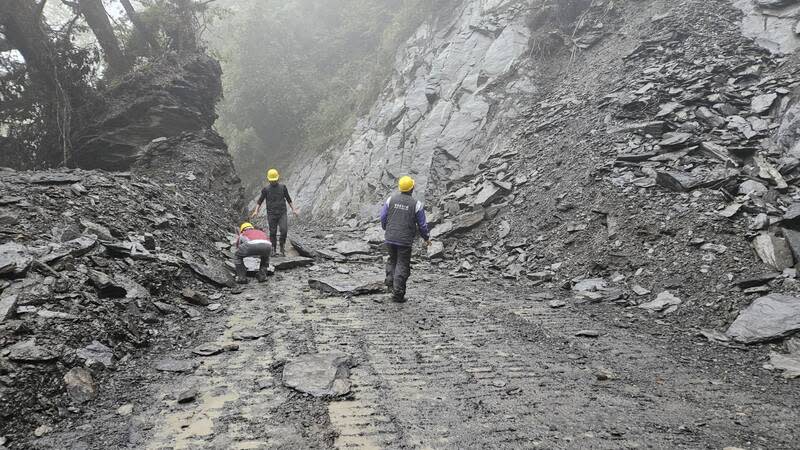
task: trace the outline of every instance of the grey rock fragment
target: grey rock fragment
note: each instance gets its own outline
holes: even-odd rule
[[[9,353],[7,358],[13,361],[34,363],[47,362],[54,360],[58,357],[58,353],[54,350],[50,348],[36,345],[35,338],[32,338],[28,340],[19,342],[13,345],[8,348]]]
[[[92,366],[96,364],[101,364],[104,368],[109,368],[113,366],[113,359],[114,355],[112,349],[97,341],[93,341],[91,344],[75,352],[78,358],[82,359],[87,366]]]
[[[338,397],[348,394],[351,388],[351,384],[349,380],[350,369],[353,365],[352,358],[347,354],[336,352],[304,355],[286,364],[283,370],[283,383],[288,387],[311,395],[315,397]]]
[[[739,342],[747,344],[768,341],[784,337],[800,330],[800,298],[781,294],[772,294],[755,299],[746,309],[742,310],[736,320],[731,324],[725,334]]]
[[[185,288],[181,293],[181,294],[185,300],[192,304],[205,307],[209,305],[211,302],[209,297],[203,293],[189,288]]]
[[[176,399],[178,403],[182,404],[189,403],[194,401],[198,395],[197,389],[192,388],[182,392],[178,395]]]
[[[361,241],[341,241],[334,246],[333,250],[340,254],[345,256],[349,256],[359,254],[368,254],[372,252],[371,247],[368,243]]]
[[[592,292],[602,290],[606,288],[607,284],[605,280],[601,278],[594,278],[590,279],[586,279],[578,281],[572,286],[572,291],[579,291]]]
[[[231,273],[227,270],[223,264],[217,263],[205,264],[194,261],[189,261],[188,265],[192,271],[202,279],[210,282],[219,286],[233,287],[235,285]]]
[[[353,277],[341,278],[311,278],[307,281],[310,287],[327,293],[337,295],[352,296],[363,295],[380,292],[384,290],[383,280],[375,278],[366,280]]]
[[[14,278],[24,276],[34,260],[25,246],[16,243],[12,241],[0,245],[0,277],[10,277]]]
[[[163,359],[157,362],[154,367],[156,370],[164,372],[180,373],[191,372],[195,370],[199,365],[196,361],[188,360]]]
[[[655,300],[638,305],[639,308],[648,310],[654,312],[660,312],[669,313],[675,311],[682,302],[682,300],[667,291],[665,291],[658,294]]]
[[[204,344],[199,346],[192,350],[192,353],[197,355],[206,357],[216,355],[222,353],[224,349],[220,346],[216,344]]]
[[[256,340],[268,335],[268,332],[256,329],[248,328],[239,330],[232,332],[232,339],[239,341]]]
[[[427,249],[427,256],[431,259],[435,259],[444,257],[444,244],[440,241],[432,241],[431,245]]]
[[[66,390],[71,399],[77,403],[85,403],[95,398],[97,394],[95,384],[92,375],[87,369],[80,367],[75,367],[65,374],[64,379]]]
[[[300,256],[296,257],[286,256],[288,257],[277,257],[271,259],[270,263],[274,266],[275,270],[280,270],[280,271],[309,266],[314,264],[314,259]]]
[[[777,98],[777,94],[773,93],[761,95],[754,97],[751,102],[751,112],[754,114],[761,114],[767,112],[772,106]]]
[[[661,186],[670,190],[680,192],[687,192],[701,185],[702,184],[702,180],[684,172],[674,171],[656,171],[656,183]]]
[[[17,304],[19,296],[15,294],[3,292],[0,296],[0,324],[7,320],[13,317]]]
[[[764,233],[756,237],[751,243],[756,253],[765,264],[778,271],[794,266],[794,259],[786,239],[770,234]]]

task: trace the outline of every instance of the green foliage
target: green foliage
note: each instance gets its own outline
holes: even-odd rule
[[[356,118],[372,106],[391,72],[396,51],[424,20],[449,5],[452,1],[408,0],[249,0],[229,3],[231,13],[216,29],[211,43],[222,58],[225,72],[225,99],[221,107],[220,129],[225,134],[243,178],[248,181],[244,166],[255,161],[259,168],[284,165],[289,156],[305,150],[318,152],[347,137]],[[262,146],[254,149],[252,139],[245,144],[237,141],[252,132],[258,137]]]

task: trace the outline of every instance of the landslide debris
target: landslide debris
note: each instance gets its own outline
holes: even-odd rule
[[[97,121],[82,138],[73,164],[116,171],[64,169],[45,171],[18,171],[0,168],[0,434],[13,443],[25,442],[37,430],[80,415],[95,396],[104,392],[104,380],[120,367],[136,371],[125,364],[143,348],[184,338],[170,334],[170,322],[194,320],[220,312],[233,281],[226,265],[234,222],[242,209],[242,191],[224,140],[210,128],[215,119],[214,106],[220,90],[219,63],[203,54],[166,61],[130,76],[109,92],[108,108],[97,112]],[[185,288],[214,300],[207,306],[194,306],[179,294]]]

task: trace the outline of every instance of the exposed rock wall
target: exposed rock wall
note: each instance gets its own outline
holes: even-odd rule
[[[359,119],[348,142],[331,148],[322,155],[300,154],[289,172],[289,182],[297,192],[297,202],[314,216],[345,218],[354,216],[371,217],[399,175],[412,174],[418,181],[417,193],[429,199],[447,193],[448,185],[477,173],[480,165],[491,157],[507,151],[510,138],[523,122],[543,119],[530,116],[530,104],[557,70],[548,71],[550,65],[572,63],[568,50],[581,51],[593,45],[613,28],[614,14],[635,6],[606,1],[562,2],[557,5],[575,4],[568,32],[542,33],[542,25],[557,22],[557,18],[546,13],[562,7],[532,0],[464,0],[452,15],[422,25],[397,54],[393,77],[369,114]],[[800,39],[795,32],[800,14],[800,3],[794,0],[736,0],[731,3],[743,11],[742,32],[773,52],[789,53],[800,47]],[[547,57],[549,52],[560,53],[554,61]],[[595,70],[577,65],[569,70]],[[654,9],[660,2],[651,2]]]
[[[743,34],[748,37],[754,38],[758,44],[776,53],[790,53],[800,48],[800,35],[798,35],[800,20],[800,3],[796,0],[734,0],[734,4],[745,13],[742,23]]]
[[[526,77],[515,76],[521,62],[530,56],[530,31],[526,22],[532,7],[528,0],[465,0],[452,17],[422,25],[397,54],[394,75],[370,113],[359,120],[349,141],[318,156],[299,158],[291,171],[290,182],[297,191],[297,202],[315,215],[335,215],[370,214],[379,204],[382,196],[392,188],[397,177],[409,173],[417,179],[418,193],[425,193],[433,185],[473,174],[494,149],[501,145],[497,128],[507,119],[518,115],[518,95],[536,91]]]
[[[189,132],[201,132],[212,127],[217,117],[215,111],[216,103],[222,95],[221,68],[218,61],[203,54],[199,54],[174,60],[178,57],[167,58],[152,67],[130,74],[119,84],[106,91],[104,96],[106,101],[102,110],[96,112],[91,123],[80,130],[72,140],[76,150],[70,165],[86,169],[128,170],[143,153],[145,147],[153,140],[159,138],[171,138]]]

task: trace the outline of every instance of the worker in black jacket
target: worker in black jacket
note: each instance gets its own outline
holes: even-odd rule
[[[267,179],[269,184],[263,188],[256,207],[252,213],[251,218],[257,216],[260,211],[262,203],[265,203],[267,215],[270,239],[273,244],[273,255],[277,254],[277,247],[275,243],[279,242],[280,246],[280,255],[285,257],[285,246],[287,238],[288,229],[287,204],[291,208],[293,213],[297,216],[299,212],[293,205],[287,188],[284,184],[279,183],[280,175],[278,171],[274,168],[267,171]],[[280,237],[278,240],[278,231],[280,231]]]

